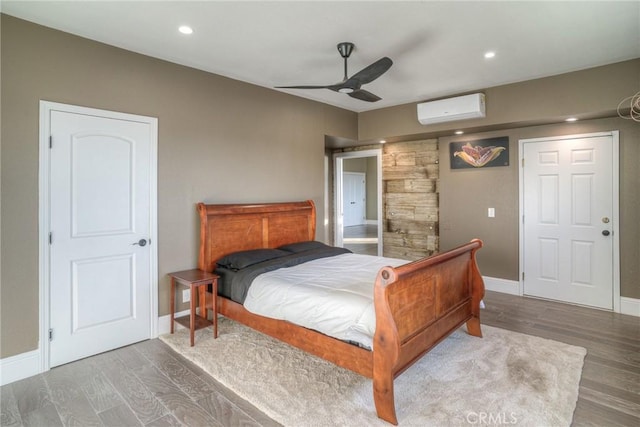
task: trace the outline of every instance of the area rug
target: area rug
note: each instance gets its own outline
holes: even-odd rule
[[[469,336],[463,327],[451,335],[395,380],[396,412],[400,426],[514,425],[519,426],[570,426],[575,409],[585,352],[584,348],[482,325],[483,339]],[[188,329],[178,330],[175,334],[162,336],[161,340],[206,371],[213,377],[276,421],[286,426],[390,426],[376,417],[371,380],[285,344],[228,319],[220,318],[219,337],[214,341],[210,328],[197,330],[194,347],[190,347]]]

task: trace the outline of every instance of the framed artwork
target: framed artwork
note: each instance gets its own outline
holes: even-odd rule
[[[478,168],[502,166],[509,166],[509,138],[505,136],[465,142],[450,142],[450,164],[452,169]]]

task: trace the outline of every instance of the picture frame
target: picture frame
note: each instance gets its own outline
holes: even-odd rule
[[[472,141],[454,142],[450,142],[450,163],[451,169],[477,169],[489,167],[509,166],[509,137],[503,136]]]

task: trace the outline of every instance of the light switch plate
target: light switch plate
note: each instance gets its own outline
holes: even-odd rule
[[[190,290],[183,290],[182,293],[182,301],[185,302],[190,302]]]
[[[495,217],[495,208],[488,208],[488,217],[493,218]]]

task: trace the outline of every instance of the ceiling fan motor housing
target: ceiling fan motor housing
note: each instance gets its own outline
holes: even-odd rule
[[[344,59],[348,58],[353,50],[354,46],[354,44],[349,42],[342,42],[337,45],[337,48],[340,54]]]

